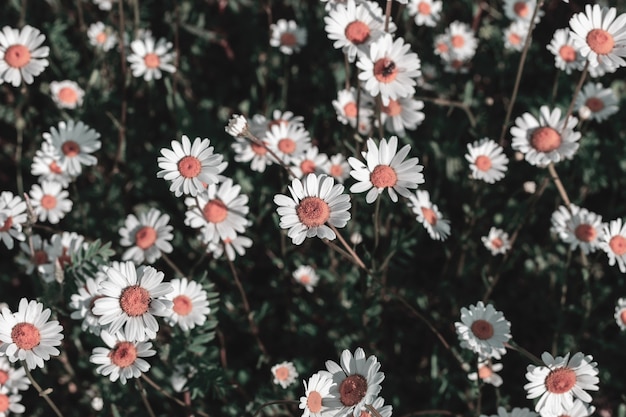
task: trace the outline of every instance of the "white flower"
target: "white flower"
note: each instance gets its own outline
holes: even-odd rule
[[[87,32],[88,37],[91,45],[101,49],[104,51],[108,51],[114,47],[117,41],[117,37],[115,33],[112,28],[106,26],[101,22],[97,22],[90,25]]]
[[[390,98],[388,105],[383,105],[381,109],[381,120],[387,131],[402,136],[406,134],[405,129],[414,130],[424,121],[425,115],[421,111],[424,107],[424,103],[411,97],[406,97],[395,100]]]
[[[505,49],[521,52],[524,46],[529,30],[529,24],[522,20],[518,20],[512,22],[505,30],[503,36]]]
[[[370,45],[369,54],[360,56],[356,66],[362,70],[357,77],[365,83],[364,88],[373,96],[381,95],[383,105],[388,106],[390,98],[396,100],[403,97],[412,96],[415,92],[416,79],[421,75],[420,66],[420,60],[417,54],[409,51],[411,46],[404,42],[403,38],[398,38],[394,41],[390,34],[385,34]]]
[[[626,223],[622,224],[622,219],[611,220],[610,224],[604,224],[603,231],[600,241],[600,248],[606,252],[609,259],[609,265],[612,266],[617,262],[619,268],[622,273],[626,273]]]
[[[234,158],[236,162],[250,162],[250,168],[254,171],[263,173],[267,166],[271,165],[273,161],[268,152],[266,140],[259,143],[240,137],[236,137],[234,142],[231,145],[236,154]]]
[[[234,239],[228,238],[217,242],[213,241],[209,242],[207,248],[207,253],[211,253],[214,258],[220,258],[225,252],[227,257],[230,261],[234,261],[237,255],[241,256],[245,256],[245,249],[252,247],[253,241],[249,238],[238,234]]]
[[[574,70],[582,70],[583,68],[585,59],[580,54],[578,48],[574,46],[574,43],[570,35],[571,31],[566,28],[556,30],[550,43],[546,48],[555,56],[555,66],[569,74]]]
[[[28,390],[31,383],[26,374],[25,370],[21,365],[18,369],[11,366],[10,361],[4,356],[0,356],[0,386],[4,386],[13,393],[16,393],[20,391]]]
[[[509,160],[505,154],[503,148],[494,141],[488,138],[485,138],[467,145],[468,152],[465,156],[466,160],[470,163],[470,168],[472,172],[472,178],[482,180],[487,183],[492,184],[504,178]]]
[[[287,388],[289,385],[293,384],[298,377],[298,373],[294,366],[292,362],[285,361],[274,365],[271,369],[273,376],[273,383],[279,385],[283,388]]]
[[[43,304],[35,301],[22,298],[19,303],[18,311],[14,314],[7,308],[3,308],[0,318],[0,343],[0,354],[5,354],[12,363],[18,360],[25,361],[29,370],[38,367],[44,368],[44,361],[49,360],[51,356],[57,356],[61,352],[55,347],[60,345],[63,338],[62,328],[57,320],[48,321],[52,310],[43,308]]]
[[[55,281],[56,279],[63,278],[58,276],[59,270],[63,271],[67,265],[71,265],[72,261],[71,258],[74,253],[78,252],[81,248],[86,246],[83,236],[73,232],[64,232],[60,234],[56,234],[51,237],[50,245],[45,248],[49,262],[39,265],[37,269],[43,280],[48,283]]]
[[[16,196],[12,193],[8,191],[3,191],[0,195],[0,238],[4,244],[9,250],[13,248],[14,244],[13,240],[24,241],[26,237],[22,230],[22,225],[26,223],[28,217],[26,212],[27,208],[26,204],[20,196]]]
[[[442,1],[434,0],[410,0],[407,9],[410,16],[414,16],[414,20],[416,25],[420,26],[425,25],[423,26],[435,27],[441,17]]]
[[[456,322],[455,326],[461,346],[473,351],[483,358],[491,358],[500,359],[502,355],[506,353],[505,343],[509,341],[511,337],[510,330],[510,323],[504,317],[503,313],[498,311],[490,304],[485,307],[484,302],[480,301],[475,306],[471,304],[468,310],[466,307],[461,308],[461,322]]]
[[[319,280],[319,277],[315,271],[312,266],[306,265],[301,265],[294,271],[292,275],[295,280],[302,285],[303,285],[308,292],[312,293],[314,289],[317,285]]]
[[[626,298],[619,298],[619,299],[615,308],[615,312],[614,317],[618,326],[619,326],[621,330],[626,330]]]
[[[131,54],[126,58],[131,65],[131,70],[134,77],[143,77],[145,81],[149,81],[153,79],[160,79],[163,71],[173,73],[177,70],[173,63],[175,54],[169,51],[172,49],[172,43],[162,38],[155,43],[155,39],[149,36],[144,39],[136,39],[130,44]]]
[[[595,406],[589,406],[583,402],[579,399],[575,399],[573,405],[564,409],[562,413],[550,413],[552,412],[541,410],[541,417],[559,417],[563,416],[574,417],[588,417],[592,415],[595,410]]]
[[[329,417],[334,416],[335,410],[324,404],[325,400],[330,396],[329,391],[334,382],[326,372],[322,371],[311,376],[308,381],[303,381],[305,391],[305,395],[300,398],[299,408],[303,410],[302,417]]]
[[[248,128],[248,124],[246,119],[243,115],[234,114],[229,120],[228,124],[225,128],[226,133],[236,138],[238,137],[245,136],[245,132],[246,132]]]
[[[69,193],[62,189],[61,184],[53,182],[45,181],[40,185],[34,184],[29,193],[33,208],[38,215],[39,221],[48,221],[53,224],[58,223],[65,215],[71,211],[73,203],[68,199]]]
[[[551,215],[552,231],[558,235],[561,240],[570,245],[570,249],[575,251],[579,246],[585,254],[593,253],[599,247],[605,224],[601,221],[603,217],[584,208],[583,209],[571,203],[569,211],[566,206],[561,206]]]
[[[42,73],[49,63],[46,58],[49,54],[49,47],[40,45],[45,41],[45,36],[37,29],[29,25],[25,25],[21,30],[12,28],[5,25],[0,33],[0,85],[6,82],[17,88],[23,82],[26,84],[32,84],[35,77]]]
[[[481,239],[486,248],[490,250],[493,255],[504,254],[511,249],[511,244],[509,239],[509,235],[501,229],[493,227],[491,227],[488,236],[483,236]]]
[[[18,394],[10,392],[8,387],[0,385],[0,417],[6,417],[10,415],[9,412],[14,413],[21,414],[25,412],[25,407],[19,402],[22,400],[22,396]]]
[[[478,42],[473,30],[471,28],[469,24],[457,21],[453,21],[446,29],[445,36],[448,48],[447,52],[450,54],[450,58],[462,61],[470,60],[475,54]]]
[[[587,403],[592,402],[592,397],[585,391],[590,390],[594,391],[598,390],[598,374],[597,363],[593,362],[592,356],[579,352],[570,357],[569,353],[563,357],[558,356],[555,358],[547,352],[543,352],[541,358],[545,366],[528,365],[526,377],[530,382],[524,386],[527,392],[527,398],[532,399],[540,397],[535,407],[537,412],[561,415],[565,410],[573,407],[574,399],[577,398]]]
[[[361,89],[360,97],[357,97],[357,91],[354,87],[350,87],[350,89],[338,90],[337,100],[333,100],[332,104],[337,114],[337,120],[344,125],[350,124],[351,127],[356,128],[360,134],[368,134],[371,126],[371,119],[374,113],[373,107],[374,105],[374,99],[365,91]],[[357,102],[359,102],[359,106],[357,108]],[[358,124],[357,122],[358,115]]]
[[[37,176],[38,176],[38,182],[49,181],[60,183],[64,188],[68,186],[70,182],[74,181],[75,177],[71,175],[61,167],[61,154],[52,144],[44,141],[41,145],[41,149],[36,151],[31,168],[31,174]]]
[[[104,329],[100,335],[108,348],[98,347],[94,348],[89,359],[92,363],[99,365],[96,370],[100,375],[108,376],[113,383],[119,379],[122,384],[126,384],[128,379],[141,377],[142,372],[146,372],[150,369],[150,364],[142,358],[150,357],[156,355],[156,351],[152,349],[152,343],[148,342],[138,342],[133,337],[128,335],[128,331],[112,334]]]
[[[598,122],[601,122],[619,111],[619,101],[612,89],[603,87],[602,83],[587,83],[576,98],[574,109],[578,111],[584,107],[590,111],[588,118],[592,118]]]
[[[168,316],[171,311],[172,302],[160,298],[173,290],[171,284],[162,282],[164,274],[149,266],[136,268],[132,262],[128,261],[118,265],[103,268],[108,278],[101,282],[99,291],[102,296],[94,301],[93,314],[100,316],[99,321],[100,325],[110,325],[108,331],[112,334],[116,334],[123,326],[128,340],[137,341],[142,341],[155,338],[159,327],[158,323],[154,316]]]
[[[510,20],[522,22],[529,25],[537,4],[537,0],[505,0],[504,5],[504,13]],[[538,10],[535,19],[535,23],[538,23],[540,19],[544,14],[543,10]]]
[[[17,257],[16,262],[26,267],[26,274],[32,274],[35,269],[39,269],[40,266],[50,263],[50,259],[48,256],[48,252],[51,246],[49,242],[41,238],[41,236],[35,234],[32,236],[33,252],[35,253],[31,253],[31,249],[28,242],[21,242],[20,244],[21,254]]]
[[[313,173],[319,174],[323,172],[323,168],[328,161],[328,156],[323,153],[319,153],[319,150],[317,146],[312,146],[301,154],[292,158],[291,159],[291,169],[295,176],[300,179],[306,175]]]
[[[388,140],[382,138],[378,147],[371,137],[367,142],[367,151],[361,153],[368,165],[351,156],[348,161],[353,169],[349,174],[359,182],[351,186],[350,191],[356,193],[367,191],[366,202],[370,204],[375,201],[382,192],[386,189],[393,202],[398,202],[397,193],[405,197],[410,197],[410,190],[425,182],[422,172],[424,166],[418,165],[419,160],[415,157],[404,161],[410,150],[410,145],[406,145],[397,152],[397,136],[393,136]]]
[[[99,322],[99,316],[93,313],[93,309],[96,300],[100,298],[99,286],[107,277],[105,273],[98,271],[95,277],[88,277],[83,285],[78,287],[78,293],[72,295],[69,307],[74,310],[70,316],[74,320],[82,320],[81,327],[83,331],[87,330],[94,334],[99,335],[101,331],[101,326]]]
[[[77,107],[82,105],[83,99],[85,92],[76,82],[69,80],[65,80],[60,82],[54,81],[50,83],[50,90],[52,98],[59,108],[75,109]]]
[[[379,371],[381,365],[373,354],[366,360],[363,348],[357,348],[354,355],[348,350],[343,351],[341,357],[341,365],[331,360],[326,361],[326,368],[334,384],[330,388],[329,394],[331,398],[324,402],[325,406],[336,408],[334,417],[360,416],[362,411],[366,411],[365,405],[372,403],[377,396],[381,389],[380,385],[386,375]]]
[[[289,164],[293,158],[300,156],[303,153],[311,146],[309,132],[300,125],[292,123],[276,123],[270,125],[270,129],[266,134],[265,139],[269,146],[284,163]]]
[[[450,224],[449,220],[443,218],[443,217],[437,206],[432,203],[428,191],[422,190],[417,190],[415,194],[410,194],[409,198],[408,205],[416,216],[416,220],[421,223],[427,231],[431,239],[444,241],[450,234]]]
[[[132,214],[128,215],[125,221],[125,225],[119,231],[121,238],[120,244],[123,246],[132,246],[122,254],[122,260],[131,260],[137,264],[141,264],[145,261],[148,263],[153,263],[160,258],[162,252],[167,253],[172,252],[173,248],[170,242],[173,238],[172,231],[174,227],[168,224],[170,219],[169,215],[163,214],[155,208],[151,208],[148,212],[144,212],[140,213],[138,218]]]
[[[173,287],[173,291],[162,297],[172,303],[172,308],[170,313],[165,319],[170,326],[178,325],[182,330],[187,331],[197,326],[202,326],[205,322],[208,315],[211,311],[206,291],[203,289],[201,284],[183,277],[182,279],[173,279],[170,283]]]
[[[514,408],[508,413],[504,407],[498,407],[498,415],[493,415],[490,417],[538,417],[538,414],[532,411],[527,408]],[[482,415],[479,417],[487,417],[486,415]],[[573,417],[572,415],[568,417]]]
[[[477,368],[477,372],[475,372],[468,374],[468,379],[475,381],[479,379],[483,382],[493,385],[494,387],[498,387],[502,385],[503,379],[496,372],[502,371],[503,365],[500,363],[493,363],[489,360],[482,360],[478,362]],[[502,417],[507,417],[506,416],[500,416]]]
[[[524,113],[521,117],[517,117],[511,131],[513,137],[512,148],[523,153],[527,162],[543,168],[551,163],[557,163],[564,159],[572,159],[579,147],[578,141],[582,134],[573,130],[579,120],[571,115],[567,120],[567,124],[565,127],[565,118],[561,118],[561,111],[558,107],[550,111],[548,106],[541,106],[539,120],[529,113]]]
[[[113,3],[119,1],[117,0],[93,0],[93,3],[97,5],[98,6],[100,10],[108,11],[112,9],[113,5]]]
[[[186,213],[185,224],[193,228],[201,229],[203,243],[216,242],[223,240],[236,238],[237,233],[243,233],[248,222],[245,217],[249,211],[247,195],[240,195],[241,187],[233,184],[231,178],[218,185],[212,184],[205,191],[194,198],[189,197],[184,200],[188,209]]]
[[[197,137],[192,144],[186,135],[182,135],[181,142],[171,140],[171,149],[164,148],[160,151],[162,155],[158,157],[158,165],[161,170],[157,174],[157,178],[163,178],[167,181],[171,181],[170,191],[175,193],[176,198],[186,193],[194,197],[204,190],[206,185],[211,185],[219,182],[219,174],[227,167],[227,162],[222,162],[224,157],[220,154],[214,154],[214,149],[210,144],[210,139]]]
[[[54,147],[60,156],[59,164],[62,170],[67,172],[70,176],[78,176],[82,171],[82,166],[89,166],[97,164],[97,158],[90,154],[100,149],[102,143],[98,140],[100,134],[80,121],[76,123],[72,120],[66,122],[59,122],[57,130],[54,126],[50,128],[50,133],[46,132],[42,134],[43,138]]]
[[[303,181],[295,178],[288,188],[291,196],[279,194],[275,195],[274,202],[278,207],[277,212],[280,217],[280,228],[289,229],[288,234],[294,244],[299,245],[308,237],[318,237],[322,239],[335,240],[336,234],[326,223],[338,228],[345,227],[350,217],[349,210],[351,206],[349,195],[343,193],[345,187],[340,184],[335,184],[333,178],[322,175],[308,174]]]
[[[291,55],[295,52],[299,52],[301,48],[307,43],[307,33],[306,29],[298,26],[295,21],[291,20],[279,19],[276,23],[270,25],[270,29],[271,33],[270,38],[270,45],[274,47],[278,47],[281,52],[287,55]]]
[[[342,154],[337,154],[330,157],[330,158],[322,167],[323,172],[328,175],[332,177],[339,183],[343,183],[350,175],[350,165]]]

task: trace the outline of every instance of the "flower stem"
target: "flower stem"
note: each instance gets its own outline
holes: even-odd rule
[[[27,377],[38,392],[40,396],[44,398],[44,399],[52,409],[58,417],[63,417],[63,415],[59,409],[56,405],[51,399],[48,395],[53,390],[50,388],[43,390],[41,387],[35,380],[32,375],[25,361],[23,359],[21,362],[24,369]]]
[[[380,413],[370,404],[365,404],[365,406],[370,412],[370,413],[374,415],[374,417],[382,417]]]
[[[533,354],[522,347],[520,346],[512,340],[509,342],[505,342],[504,344],[506,348],[511,349],[517,351],[521,354],[537,364],[538,365],[544,365],[543,361]]]
[[[252,143],[263,147],[276,161],[278,163],[285,169],[292,178],[298,178],[293,172],[289,166],[263,141],[257,137],[248,130],[246,130],[243,135],[246,139],[250,140]]]
[[[139,392],[142,400],[147,410],[150,417],[156,417],[149,402],[144,388],[142,384],[140,379],[135,379],[136,385]]]
[[[164,253],[162,253],[162,256],[165,261],[180,277],[184,277],[185,275],[179,267]]]
[[[380,204],[381,198],[377,198],[375,207],[374,218],[374,231],[375,237],[374,235],[375,240],[374,245],[374,250],[375,252],[378,247],[379,242],[380,224],[379,225],[380,218],[379,220],[380,214]]]
[[[343,237],[339,232],[335,226],[331,225],[329,225],[332,230],[333,230],[344,247],[353,259],[356,264],[361,268],[367,271],[367,269],[365,265],[361,259],[356,253],[347,243]]]
[[[141,377],[143,379],[151,386],[160,393],[164,396],[171,400],[175,402],[186,409],[190,410],[190,406],[184,402],[177,398],[173,396],[166,391],[154,381],[145,374],[142,374]],[[201,411],[194,410],[193,412],[201,416],[205,417],[209,417],[208,414]]]
[[[121,101],[120,118],[118,129],[118,143],[113,166],[112,173],[117,173],[119,170],[119,164],[124,161],[124,157],[126,144],[126,126],[127,112],[126,83],[127,73],[126,52],[125,50],[126,46],[124,42],[119,42],[119,47],[121,70],[121,76],[122,80],[121,85],[121,93],[122,97]],[[123,1],[118,2],[119,22],[119,30],[120,36],[125,33],[125,22]]]
[[[386,4],[385,13],[385,22],[384,31],[388,33],[389,32],[389,28],[390,18],[393,0],[387,0]]]

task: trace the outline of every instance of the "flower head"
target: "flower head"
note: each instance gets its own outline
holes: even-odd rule
[[[173,248],[170,242],[173,237],[172,232],[173,226],[169,225],[170,216],[163,213],[152,207],[148,212],[141,212],[138,217],[132,214],[128,215],[125,221],[125,225],[121,228],[119,232],[121,236],[121,245],[130,248],[126,250],[122,256],[122,260],[131,260],[137,264],[141,264],[145,261],[148,263],[153,263],[160,257],[162,252],[167,253],[172,252]]]
[[[318,284],[319,278],[314,268],[308,265],[300,265],[292,274],[293,278],[305,288],[308,292],[312,293],[314,289]]]
[[[8,191],[3,191],[0,195],[0,239],[8,249],[12,249],[14,245],[13,240],[24,241],[26,238],[21,226],[27,222],[26,204],[20,196],[17,196]]]
[[[486,248],[491,251],[492,255],[505,254],[511,247],[511,243],[509,239],[509,235],[501,229],[493,227],[492,226],[487,236],[483,236],[481,239]]]
[[[67,80],[58,82],[54,81],[50,83],[50,91],[52,98],[59,108],[75,109],[77,107],[81,106],[83,101],[84,91],[75,81]]]
[[[71,120],[67,122],[59,122],[58,129],[53,126],[50,131],[42,134],[43,138],[54,147],[59,156],[59,165],[62,172],[66,172],[71,176],[78,176],[82,171],[82,166],[91,166],[97,164],[97,158],[91,154],[100,149],[102,143],[98,140],[101,135],[93,129],[81,122],[76,122]]]
[[[511,338],[510,329],[510,323],[504,317],[503,313],[498,311],[489,303],[486,307],[483,302],[479,301],[476,306],[470,305],[469,309],[463,307],[461,310],[461,322],[456,322],[455,325],[458,337],[462,347],[469,349],[477,353],[483,358],[491,358],[500,359],[501,355],[506,353],[505,344]]]
[[[287,55],[291,55],[295,52],[299,52],[302,47],[307,43],[307,32],[305,28],[299,27],[295,21],[291,20],[279,19],[276,23],[270,25],[271,36],[270,37],[270,45],[274,47],[278,47],[281,52]]]
[[[53,224],[58,223],[65,215],[71,211],[73,203],[68,197],[70,193],[62,188],[61,184],[55,182],[43,181],[41,185],[37,184],[33,185],[29,193],[32,205],[35,211],[38,215],[40,221],[48,221]]]
[[[165,319],[170,326],[178,325],[182,330],[186,331],[192,329],[196,326],[200,326],[204,324],[208,315],[211,311],[209,305],[208,296],[201,284],[183,277],[182,279],[173,279],[170,283],[174,290],[162,297],[172,303],[172,308],[170,313]]]
[[[334,384],[332,379],[324,370],[311,376],[308,381],[303,381],[305,391],[305,395],[300,398],[299,408],[303,410],[302,417],[329,417],[333,415],[335,410],[324,404],[326,399],[330,397],[330,389]]]
[[[483,382],[498,387],[503,384],[503,380],[501,376],[496,373],[501,371],[504,366],[500,363],[492,363],[491,360],[479,360],[477,367],[477,371],[472,373],[468,374],[468,378],[473,381],[477,381],[479,379]]]
[[[483,139],[467,145],[468,152],[465,156],[466,160],[470,163],[470,168],[472,172],[472,178],[482,180],[487,183],[492,184],[504,178],[509,160],[505,154],[503,148],[494,141],[484,137]]]
[[[599,242],[600,248],[606,252],[609,259],[609,265],[612,266],[617,263],[619,268],[622,273],[626,273],[626,223],[623,224],[621,219],[611,220],[610,224],[605,224],[603,228],[603,232]]]
[[[296,378],[298,378],[298,373],[295,367],[292,362],[285,361],[277,364],[270,369],[273,375],[273,380],[274,384],[281,385],[282,388],[286,388],[291,384],[295,383]]]
[[[41,46],[46,37],[37,29],[29,25],[25,25],[21,30],[12,28],[5,25],[0,33],[0,84],[9,83],[16,88],[23,82],[26,84],[32,84],[35,77],[42,73],[49,63],[47,59],[49,52],[49,47],[45,46]]]
[[[416,220],[421,223],[427,231],[432,240],[445,240],[450,234],[450,224],[449,220],[443,218],[443,216],[436,205],[431,202],[428,191],[422,190],[417,190],[415,194],[411,194],[409,197],[408,205],[416,216]]]
[[[571,204],[569,209],[564,206],[560,206],[553,214],[551,219],[552,225],[552,231],[558,235],[564,242],[570,244],[570,249],[574,250],[580,247],[585,254],[593,253],[600,246],[600,242],[605,224],[601,221],[603,217],[584,208]]]
[[[136,39],[130,44],[131,54],[126,58],[131,65],[131,70],[134,77],[143,77],[145,81],[149,81],[153,79],[160,79],[163,71],[173,73],[177,70],[173,63],[175,54],[171,51],[172,47],[172,43],[162,38],[157,41],[151,36],[148,36],[143,39]]]

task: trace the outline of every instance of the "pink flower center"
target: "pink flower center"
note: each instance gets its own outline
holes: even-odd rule
[[[359,20],[355,20],[347,25],[345,29],[345,35],[348,40],[354,44],[358,45],[366,42],[370,35],[370,30],[369,26],[365,23]]]
[[[563,45],[559,50],[559,56],[566,62],[572,62],[576,60],[576,51],[572,46],[568,45]]]
[[[73,104],[77,103],[78,99],[78,95],[75,89],[70,87],[63,87],[58,93],[58,99],[63,103],[69,104]]]
[[[399,71],[394,61],[387,58],[383,58],[378,60],[374,63],[373,72],[374,76],[379,82],[384,83],[389,83],[393,82],[396,78]]]
[[[461,35],[453,35],[451,38],[451,43],[454,48],[460,48],[464,46],[465,42],[465,38]]]
[[[33,257],[33,261],[36,265],[40,265],[45,264],[49,262],[49,259],[47,253],[43,250],[36,250]]]
[[[483,155],[481,155],[476,158],[475,163],[476,166],[478,170],[485,172],[489,170],[492,166],[492,162],[490,157]]]
[[[431,13],[431,7],[429,3],[424,2],[420,2],[417,7],[417,10],[419,14],[426,15],[430,15]]]
[[[342,176],[343,172],[343,169],[340,164],[331,165],[331,166],[329,171],[331,176],[336,177],[338,178]]]
[[[41,205],[44,209],[49,210],[53,209],[55,208],[57,204],[57,198],[53,196],[48,194],[44,194],[41,200]]]
[[[10,403],[9,401],[9,397],[5,394],[0,394],[0,413],[5,413],[8,411]]]
[[[252,144],[251,142],[251,148],[254,153],[261,156],[266,154],[268,152],[267,151],[266,147],[259,144],[253,142]]]
[[[356,405],[366,396],[368,386],[366,378],[359,374],[355,374],[349,376],[342,381],[339,387],[340,400],[343,405],[349,407]]]
[[[620,320],[623,322],[621,323],[626,323],[626,310],[622,310],[621,314],[620,315]]]
[[[77,156],[80,152],[80,146],[77,142],[70,140],[68,140],[63,143],[61,147],[63,153],[68,157],[73,157]]]
[[[62,168],[58,165],[56,161],[51,161],[48,167],[49,167],[50,172],[56,174],[61,174],[62,172]]]
[[[39,345],[41,340],[41,337],[39,329],[31,323],[23,322],[17,324],[12,328],[11,333],[11,338],[13,342],[20,349],[26,350],[30,350]]]
[[[140,249],[145,250],[153,246],[157,239],[157,231],[152,227],[148,226],[144,226],[137,231],[135,235],[135,243]]]
[[[149,53],[144,56],[144,62],[147,68],[149,69],[153,69],[158,68],[160,64],[160,60],[159,56],[155,53]]]
[[[585,105],[587,107],[594,113],[601,111],[604,107],[604,102],[600,99],[596,97],[590,97],[590,98],[586,100]]]
[[[494,334],[494,328],[492,324],[486,320],[480,319],[473,322],[471,326],[471,330],[475,337],[481,340],[487,340],[491,338]]]
[[[496,249],[498,249],[502,247],[504,243],[503,243],[502,239],[498,238],[495,238],[491,240],[491,245]]]
[[[296,45],[297,44],[297,40],[296,36],[292,33],[288,32],[286,32],[280,35],[280,44],[285,46],[292,47]]]
[[[121,293],[120,298],[120,306],[123,312],[125,312],[128,316],[135,317],[143,315],[148,311],[151,299],[150,294],[146,289],[138,285],[126,287]]]
[[[437,218],[436,214],[432,209],[424,207],[422,207],[421,210],[424,218],[429,224],[434,226],[437,222]]]
[[[206,204],[203,209],[203,214],[206,220],[211,223],[220,223],[224,221],[227,217],[228,213],[228,209],[226,205],[222,201],[218,199],[213,199]]]
[[[182,294],[177,296],[173,300],[173,311],[180,316],[186,316],[192,311],[193,305],[191,300],[187,295]]]
[[[305,274],[300,277],[300,282],[305,285],[309,284],[311,281],[310,276]]]
[[[302,171],[303,175],[313,173],[315,170],[315,165],[314,161],[310,160],[305,160],[301,162],[300,167]]]
[[[522,39],[518,34],[514,33],[510,33],[508,37],[509,42],[513,45],[518,45],[520,44]]]
[[[280,140],[279,141],[277,146],[279,150],[285,154],[290,154],[294,152],[296,148],[296,144],[294,140],[289,138],[284,138]]]
[[[530,11],[528,6],[526,2],[516,2],[513,7],[514,13],[518,16],[524,18],[528,15]]]
[[[9,376],[8,372],[1,370],[0,371],[0,385],[5,385],[9,378]]]
[[[625,254],[626,254],[626,238],[620,235],[619,235],[612,237],[609,242],[609,246],[610,248],[616,255],[621,256]]]
[[[374,187],[378,188],[393,187],[397,182],[397,175],[394,169],[389,166],[385,165],[378,165],[373,170],[370,175],[370,181]]]
[[[95,39],[97,43],[102,44],[106,42],[107,38],[107,36],[105,32],[100,32],[95,38]]]
[[[185,156],[179,160],[178,165],[177,163],[179,173],[186,178],[195,178],[200,174],[202,167],[201,163],[197,157],[191,156]]]
[[[436,45],[437,50],[442,53],[448,52],[448,46],[445,42],[441,42]]]
[[[281,366],[275,370],[275,375],[276,379],[280,381],[284,381],[288,379],[289,375],[289,371],[287,367],[283,366]]]
[[[583,242],[589,242],[593,241],[596,237],[597,233],[596,229],[592,226],[588,224],[581,224],[576,227],[574,232],[577,239]]]
[[[115,365],[120,368],[125,368],[133,364],[137,358],[137,349],[133,342],[123,341],[117,343],[114,348],[110,351],[108,355],[111,361],[111,363]]]
[[[611,52],[615,45],[615,41],[612,35],[608,31],[601,29],[592,29],[588,34],[586,40],[588,45],[596,54],[601,55],[605,55]]]
[[[486,365],[482,365],[484,366],[479,366],[478,371],[478,375],[481,379],[485,379],[491,377],[493,374],[493,372],[490,366]]]
[[[402,112],[402,107],[397,100],[390,99],[389,104],[386,106],[382,106],[382,111],[391,117],[399,116]]]
[[[310,228],[323,225],[330,217],[330,209],[328,204],[322,199],[318,197],[305,197],[296,208],[297,215],[301,223]]]
[[[357,113],[357,106],[355,102],[348,102],[343,108],[343,110],[346,116],[352,118],[356,117]]]
[[[307,408],[313,413],[318,413],[321,411],[322,407],[322,396],[317,391],[314,391],[310,392],[307,398]]]
[[[15,68],[21,68],[25,66],[29,63],[31,59],[31,55],[30,51],[26,46],[19,44],[15,44],[7,48],[4,55],[4,60],[10,67]]]
[[[12,226],[13,222],[13,220],[12,216],[9,216],[4,222],[2,226],[1,228],[0,226],[0,232],[5,232],[9,230]],[[1,386],[3,384],[1,383],[0,383]]]
[[[561,145],[562,139],[560,134],[554,129],[550,127],[540,127],[535,129],[530,138],[531,146],[537,150],[537,151],[547,153],[556,150]]]
[[[571,369],[567,368],[558,368],[551,371],[546,377],[545,382],[545,386],[548,391],[552,393],[560,394],[568,392],[573,388],[577,380],[575,371]]]

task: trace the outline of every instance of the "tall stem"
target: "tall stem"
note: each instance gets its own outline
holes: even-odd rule
[[[385,13],[385,24],[384,28],[385,32],[389,33],[389,28],[390,18],[393,0],[387,0],[386,4]]]
[[[126,130],[127,108],[126,87],[127,71],[126,54],[124,42],[119,42],[119,47],[121,70],[121,76],[122,80],[121,89],[122,98],[121,102],[120,117],[118,128],[118,144],[112,172],[115,173],[118,171],[118,164],[124,160],[126,141]],[[118,1],[119,23],[119,32],[121,38],[125,33],[125,22],[123,1]]]
[[[33,377],[25,361],[23,359],[21,362],[24,369],[27,377],[35,388],[39,394],[39,396],[43,397],[44,399],[52,409],[58,417],[63,417],[63,415],[59,409],[56,405],[51,399],[48,395],[52,390],[50,389],[43,390]]]
[[[375,207],[374,218],[374,232],[375,236],[374,251],[378,248],[379,241],[380,225],[379,223],[380,219],[379,220],[380,214],[380,204],[381,199],[379,195],[379,197],[376,201]]]
[[[140,379],[136,379],[135,381],[142,400],[150,417],[156,417],[147,397],[147,396]]]
[[[331,225],[329,225],[330,227],[335,233],[342,244],[346,250],[354,260],[357,265],[361,268],[367,271],[367,269],[365,265],[361,259],[352,248],[351,246],[347,244],[347,243],[335,226]]]
[[[175,402],[186,409],[190,410],[190,406],[184,402],[177,398],[171,395],[155,382],[151,379],[145,374],[142,374],[141,377],[143,379],[151,386],[160,393],[169,399]],[[193,412],[201,416],[206,417],[210,416],[206,413],[201,411],[195,410]]]

